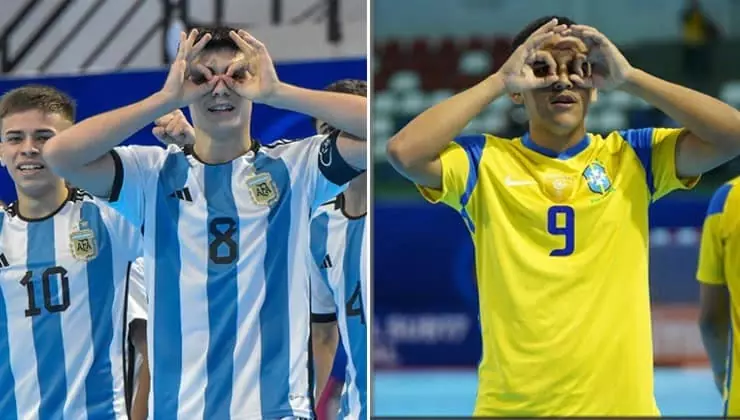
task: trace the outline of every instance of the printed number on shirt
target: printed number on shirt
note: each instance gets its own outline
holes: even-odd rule
[[[355,289],[346,304],[346,313],[348,317],[359,316],[361,317],[361,322],[364,326],[365,324],[364,306],[363,304],[360,283],[358,282]]]
[[[70,305],[69,280],[67,276],[67,269],[57,266],[45,270],[41,276],[44,304],[45,309],[50,313],[61,312],[65,311]],[[36,287],[38,284],[33,283],[33,271],[28,271],[19,283],[26,288],[28,296],[28,309],[24,310],[27,317],[41,315],[41,309],[37,306],[36,297]],[[58,292],[61,287],[61,302],[57,303],[52,303],[59,299],[59,293]],[[54,291],[52,291],[52,281],[54,284]]]
[[[234,238],[234,234],[237,233],[237,222],[231,218],[222,217],[215,218],[210,222],[209,231],[212,238],[209,248],[209,257],[214,264],[230,264],[234,262],[238,256],[238,245]]]
[[[569,206],[556,205],[549,208],[548,212],[547,225],[548,232],[552,235],[562,236],[564,241],[564,247],[552,250],[549,255],[559,257],[571,255],[574,251],[575,245],[575,213],[573,208]]]

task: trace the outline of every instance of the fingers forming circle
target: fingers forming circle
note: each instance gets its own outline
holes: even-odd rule
[[[238,32],[239,36],[245,40],[251,47],[258,51],[263,50],[265,48],[263,43],[258,40],[253,36],[246,31],[244,30],[239,30]]]

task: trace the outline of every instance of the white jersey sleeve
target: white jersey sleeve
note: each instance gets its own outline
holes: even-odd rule
[[[322,204],[332,199],[345,190],[348,183],[361,173],[345,162],[337,150],[336,141],[336,135],[318,135],[306,139],[308,156],[306,172],[309,190],[313,195],[312,209],[316,209]]]
[[[133,261],[142,256],[143,250],[143,240],[140,226],[131,223],[118,212],[110,208],[104,201],[94,197],[93,200],[100,209],[101,213],[106,220],[109,226],[109,231],[116,243],[120,244],[120,248],[125,254],[120,256],[126,260]]]
[[[335,306],[332,292],[328,285],[324,281],[321,276],[312,276],[311,281],[311,311],[312,315],[323,315],[336,314],[336,306]]]
[[[136,226],[142,226],[144,217],[144,197],[149,179],[153,177],[158,173],[167,154],[166,150],[156,146],[122,146],[116,148],[111,152],[115,165],[115,176],[111,194],[108,199],[109,205],[118,211],[131,223]]]
[[[328,271],[332,264],[331,257],[327,252],[328,243],[326,222],[329,216],[326,210],[326,206],[322,206],[316,212],[311,219],[310,232],[310,238],[311,242],[310,246],[311,256],[310,278],[311,288],[311,307],[312,321],[317,322],[329,322],[336,321],[336,317],[337,309],[331,287],[328,282]]]
[[[147,296],[144,278],[143,258],[139,258],[131,265],[129,273],[128,300],[127,322],[130,323],[134,320],[138,319],[143,320],[147,320]]]

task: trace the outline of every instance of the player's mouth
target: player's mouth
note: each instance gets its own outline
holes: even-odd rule
[[[577,103],[577,98],[572,95],[565,93],[561,93],[551,98],[550,103],[557,109],[569,109]]]
[[[211,113],[217,115],[227,115],[233,112],[235,108],[232,104],[224,103],[219,104],[215,104],[208,106],[207,110]]]
[[[38,163],[23,163],[17,165],[16,168],[19,173],[25,176],[32,175],[42,172],[45,168],[45,165]]]

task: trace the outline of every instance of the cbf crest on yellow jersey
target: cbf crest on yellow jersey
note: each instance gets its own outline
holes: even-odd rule
[[[459,211],[475,243],[483,348],[475,416],[515,415],[658,415],[654,398],[651,323],[648,289],[648,208],[651,202],[678,188],[692,186],[676,178],[675,149],[681,130],[651,128],[610,133],[607,137],[589,134],[570,149],[558,154],[537,145],[527,136],[510,140],[487,135],[458,138],[442,155],[443,185],[441,190],[419,188],[430,202],[442,202]]]
[[[734,342],[734,336],[740,327],[740,256],[740,208],[740,176],[722,186],[716,191],[709,204],[703,228],[698,268],[696,277],[700,282],[712,285],[726,285],[731,297],[731,328],[729,340],[729,352],[724,397],[724,416],[736,417],[740,415],[740,385],[737,381],[736,367],[740,361],[740,350]]]

